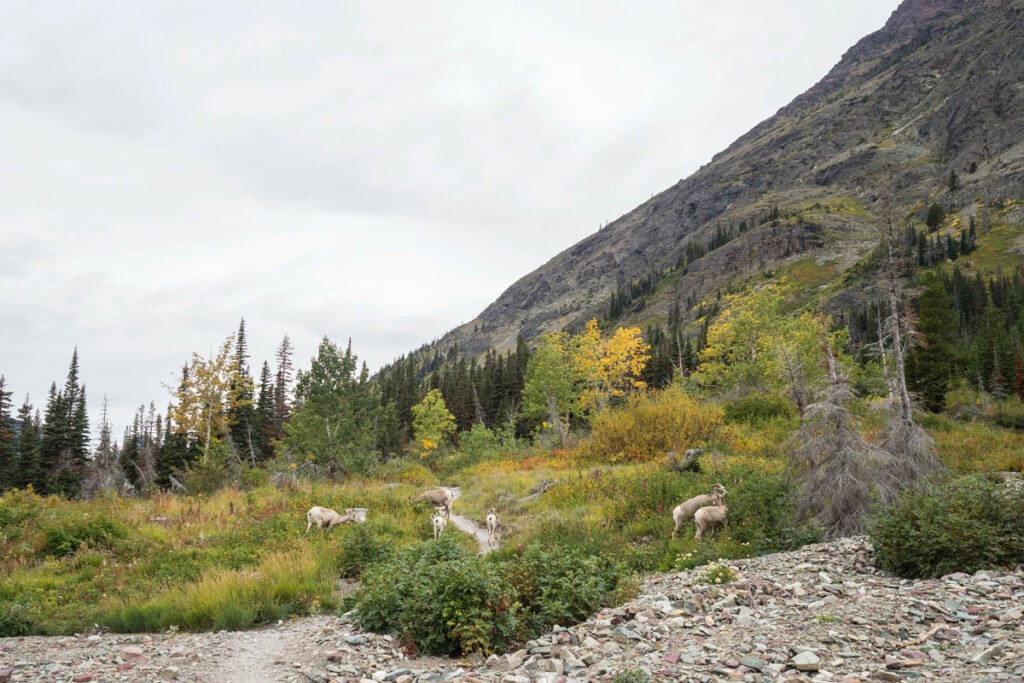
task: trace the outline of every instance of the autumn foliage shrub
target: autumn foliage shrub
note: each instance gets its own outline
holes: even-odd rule
[[[592,420],[591,436],[580,444],[578,454],[582,459],[612,462],[645,461],[660,456],[671,450],[683,450],[707,443],[724,417],[722,409],[715,405],[699,402],[680,388],[671,387],[661,392],[648,392],[631,397],[620,407],[599,412]]]
[[[753,424],[759,424],[779,417],[788,418],[794,417],[796,412],[789,401],[784,397],[778,394],[758,394],[754,393],[724,404],[724,416],[726,421],[732,423],[739,422]]]

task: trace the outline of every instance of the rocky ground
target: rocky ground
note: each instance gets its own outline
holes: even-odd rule
[[[809,546],[796,552],[730,562],[738,577],[725,585],[702,583],[703,570],[649,577],[637,598],[618,608],[605,610],[589,621],[527,643],[522,650],[485,659],[408,659],[391,637],[360,633],[343,617],[317,617],[297,620],[257,631],[142,636],[102,634],[60,638],[17,638],[0,640],[0,681],[138,681],[181,680],[226,683],[233,681],[503,681],[514,683],[542,679],[565,682],[612,678],[616,673],[643,670],[655,681],[895,681],[920,678],[938,681],[991,681],[1024,683],[1024,569],[951,575],[938,580],[902,581],[872,568],[869,547],[863,539],[846,539],[835,543]]]

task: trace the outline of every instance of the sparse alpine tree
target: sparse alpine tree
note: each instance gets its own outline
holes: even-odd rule
[[[80,493],[82,479],[88,459],[89,447],[89,431],[86,407],[86,393],[84,385],[79,383],[79,371],[77,350],[75,348],[63,391],[58,391],[54,383],[51,387],[42,430],[42,437],[39,449],[39,460],[45,492],[74,497]]]
[[[894,235],[895,224],[891,183],[882,194],[885,215],[880,230],[879,248],[884,260],[884,294],[887,314],[881,322],[880,351],[888,360],[891,401],[887,424],[882,440],[882,446],[890,456],[893,475],[902,487],[910,487],[926,475],[941,468],[935,456],[931,437],[914,421],[912,401],[907,383],[906,360],[915,331],[912,318],[907,309],[902,284],[898,272],[899,268]]]
[[[530,357],[526,372],[523,394],[523,407],[525,416],[539,418],[546,415],[548,423],[557,435],[561,447],[567,447],[569,439],[568,433],[570,418],[579,411],[579,402],[575,389],[575,369],[567,333],[563,332],[541,336],[536,349]]]
[[[99,442],[88,467],[87,472],[83,485],[83,494],[87,497],[94,497],[100,495],[106,495],[127,496],[134,492],[135,488],[128,480],[122,467],[119,456],[111,440],[111,426],[108,419],[108,401],[104,395],[101,417],[101,422]]]
[[[861,435],[860,427],[850,408],[854,396],[847,368],[841,366],[828,335],[822,333],[820,347],[827,373],[823,395],[820,400],[808,406],[805,420],[791,442],[794,448],[791,467],[799,488],[793,498],[798,522],[811,522],[821,527],[828,539],[863,533],[873,505],[891,502],[898,487],[894,479],[890,456],[867,443]]]

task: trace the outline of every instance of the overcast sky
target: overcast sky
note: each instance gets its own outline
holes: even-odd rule
[[[154,399],[162,411],[179,368],[194,350],[207,354],[246,318],[255,367],[270,357],[285,332],[295,342],[297,367],[306,367],[320,337],[353,341],[355,352],[374,368],[472,318],[517,278],[708,161],[711,156],[821,78],[855,40],[883,25],[898,0],[677,0],[673,2],[250,2],[52,2],[0,0],[0,367],[19,405],[27,392],[38,407],[51,381],[63,382],[73,347],[78,346],[96,435],[102,395],[108,395],[117,435],[138,405]]]

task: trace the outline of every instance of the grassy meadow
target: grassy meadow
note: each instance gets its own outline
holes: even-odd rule
[[[649,428],[668,413],[636,402],[614,412],[571,448],[554,448],[541,439],[520,447],[439,453],[427,466],[415,455],[383,464],[375,477],[336,483],[307,482],[281,488],[266,485],[248,490],[224,489],[210,496],[155,495],[149,498],[76,501],[13,490],[0,499],[0,636],[85,632],[96,627],[121,632],[238,629],[292,616],[343,610],[346,579],[356,579],[403,548],[430,540],[429,506],[408,504],[407,497],[437,483],[463,487],[455,511],[482,522],[488,509],[497,508],[501,521],[501,548],[487,562],[512,562],[526,549],[570,551],[613,561],[621,589],[638,572],[689,568],[723,557],[739,557],[782,550],[815,540],[814,529],[793,527],[786,513],[786,441],[798,424],[791,414],[754,419],[666,391],[662,407],[687,413],[682,421]],[[967,423],[935,415],[923,420],[946,464],[956,473],[1024,469],[1024,432],[1003,428],[984,416]],[[692,523],[672,541],[672,507],[719,482],[729,490],[730,526],[710,541],[694,542]],[[306,509],[315,504],[335,508],[368,507],[367,523],[304,534]],[[665,450],[679,446],[672,438],[705,434],[701,472],[672,472],[665,465]],[[866,436],[873,439],[882,419],[866,407],[863,417]],[[475,548],[470,538],[449,527],[449,543],[470,551]],[[543,495],[530,497],[531,488],[543,480],[555,481]],[[596,600],[622,599],[608,588]],[[608,451],[640,440],[641,447]]]

